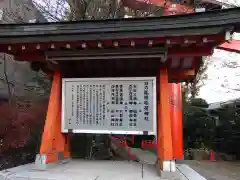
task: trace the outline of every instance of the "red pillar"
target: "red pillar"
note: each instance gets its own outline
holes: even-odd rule
[[[172,145],[171,123],[170,116],[169,92],[168,79],[168,73],[167,69],[160,69],[159,82],[159,92],[158,109],[158,113],[157,134],[157,150],[158,164],[160,169],[164,171],[175,171],[175,165],[173,160]]]
[[[45,167],[44,165],[61,160],[62,160],[66,159],[70,157],[69,142],[69,138],[67,134],[62,134],[61,131],[61,77],[59,72],[55,72],[53,76],[52,86],[49,101],[47,114],[44,127],[44,131],[42,136],[42,140],[40,148],[40,152],[37,156],[35,162],[35,164],[39,165],[43,165],[38,167]]]
[[[182,115],[182,103],[181,84],[179,83],[169,83],[170,103],[170,112],[171,126],[172,140],[173,154],[173,158],[178,160],[182,160],[183,158],[183,134]]]

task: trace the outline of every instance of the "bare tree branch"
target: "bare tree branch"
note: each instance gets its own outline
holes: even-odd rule
[[[39,0],[37,1],[33,0],[33,3],[44,16],[50,21],[60,21],[64,20],[64,19],[67,14],[68,11],[69,13],[69,8],[67,0],[56,0],[53,4],[51,0]]]
[[[200,89],[205,83],[204,81],[206,80],[208,76],[207,75],[207,71],[208,67],[211,62],[211,58],[207,57],[199,69],[197,74],[194,80],[192,81],[194,82],[186,83],[184,84],[185,88],[184,88],[189,99],[190,100],[196,98],[197,94],[198,95],[200,91]]]
[[[1,78],[0,80],[1,80],[7,85],[9,100],[8,98],[10,105],[12,101],[12,92],[11,88],[12,90],[11,86],[14,87],[14,84],[9,82],[7,71],[6,56],[6,54],[4,54],[2,55],[3,67],[4,79]]]
[[[51,21],[66,21],[64,20],[73,21],[87,19],[100,19],[119,18],[123,18],[128,15],[132,17],[132,16],[143,17],[156,15],[160,17],[163,13],[163,8],[155,5],[147,4],[143,9],[135,11],[133,14],[133,10],[124,6],[121,0],[56,0],[54,4],[49,0],[34,0],[35,5],[45,17]]]

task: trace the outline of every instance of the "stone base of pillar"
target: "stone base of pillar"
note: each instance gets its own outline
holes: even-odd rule
[[[37,154],[35,160],[35,164],[34,162],[35,166],[34,169],[41,170],[46,170],[47,168],[47,167],[58,164],[64,164],[70,161],[70,158],[64,158],[63,153],[58,153],[58,156],[56,161],[55,162],[47,163],[47,155],[45,154]]]
[[[176,164],[174,160],[166,160],[164,161],[158,160],[156,164],[157,165],[157,169],[161,171],[162,172],[175,172],[176,170]]]

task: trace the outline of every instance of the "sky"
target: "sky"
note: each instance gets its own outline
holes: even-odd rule
[[[211,63],[209,65],[207,70],[208,78],[204,83],[205,83],[203,87],[200,90],[200,92],[199,97],[204,98],[209,103],[231,100],[231,99],[240,98],[240,68],[232,68],[224,67],[224,63],[232,62],[235,61],[240,66],[240,58],[240,54],[235,53],[231,53],[223,50],[219,50],[215,49],[213,54],[210,59]],[[235,37],[236,40],[240,40],[240,34],[237,34]],[[231,89],[239,89],[239,91],[233,90]],[[221,86],[224,85],[224,87]]]

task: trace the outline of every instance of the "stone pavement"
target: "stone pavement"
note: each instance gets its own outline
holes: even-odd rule
[[[125,161],[93,160],[70,160],[69,162],[61,164],[54,164],[50,166],[45,170],[36,169],[36,166],[33,164],[29,164],[1,171],[0,172],[0,180],[70,180],[138,180],[142,179],[151,180],[206,180],[206,178],[209,180],[240,180],[240,163],[217,162],[203,161],[186,161],[185,160],[186,164],[176,164],[176,172],[172,173],[162,173],[160,178],[155,165],[157,158],[155,154],[148,151],[137,149],[132,148],[131,150],[138,158],[140,162]]]
[[[45,170],[38,170],[34,164],[29,164],[1,171],[0,172],[0,180],[139,180],[143,179],[149,180],[205,180],[204,178],[202,179],[199,175],[197,178],[195,172],[189,166],[185,165],[179,165],[176,172],[172,173],[168,173],[160,177],[154,164],[146,163],[142,163],[127,161],[106,161],[96,160],[92,161],[88,160],[72,160],[63,164],[55,164],[50,166]],[[187,178],[184,174],[187,170],[188,174],[192,175],[191,179]]]
[[[76,160],[72,160],[65,164],[58,164],[50,166],[45,170],[36,170],[34,164],[30,164],[2,171],[0,171],[0,180],[139,180],[143,179],[150,180],[186,180],[185,178],[180,176],[176,177],[172,177],[167,179],[160,178],[157,173],[156,168],[152,165],[143,165],[139,163],[135,162],[121,161],[100,161],[102,160],[96,161]]]
[[[186,164],[177,164],[176,167],[176,172],[174,173],[166,173],[161,172],[161,176],[163,179],[167,179],[192,180],[207,180],[203,176],[199,174]],[[144,164],[148,164],[152,165],[156,164],[157,160],[157,157],[155,153],[137,148],[131,148],[131,152],[136,155],[140,162],[140,163]]]
[[[185,163],[189,165],[192,168],[203,176],[208,180],[240,180],[240,162],[236,162],[228,161],[230,162],[224,161],[216,161],[218,162],[204,161],[186,160],[185,159]]]

